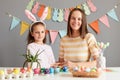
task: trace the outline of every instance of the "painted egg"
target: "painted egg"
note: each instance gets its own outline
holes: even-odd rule
[[[50,73],[54,73],[54,68],[50,67],[52,68],[49,69]]]
[[[40,68],[35,68],[34,70],[34,74],[39,74],[40,72]]]
[[[96,68],[92,68],[91,71],[92,72],[96,72]]]
[[[55,68],[55,73],[56,73],[60,72],[60,68],[58,67]]]
[[[49,69],[45,69],[45,74],[49,74],[50,72],[50,70]]]
[[[68,67],[66,66],[65,66],[61,69],[63,69],[63,72],[67,72],[68,71]]]
[[[92,70],[90,68],[86,68],[85,71],[86,72],[90,72]]]
[[[14,74],[19,74],[20,70],[17,68],[16,67],[13,71]]]
[[[73,69],[74,71],[78,71],[78,67],[74,67]]]
[[[0,70],[0,75],[3,75],[4,73],[4,71],[2,70]]]

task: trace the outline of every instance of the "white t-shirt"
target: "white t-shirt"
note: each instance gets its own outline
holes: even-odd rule
[[[54,55],[51,46],[48,45],[47,44],[39,45],[39,44],[33,42],[33,43],[28,44],[27,49],[29,49],[32,55],[35,55],[37,53],[38,50],[40,52],[43,51],[38,57],[40,59],[41,68],[50,68],[51,64],[55,63],[55,58],[54,58]],[[44,50],[44,51],[43,50]]]

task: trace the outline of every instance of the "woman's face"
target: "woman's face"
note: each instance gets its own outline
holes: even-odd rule
[[[81,26],[82,22],[82,13],[79,11],[74,11],[71,16],[70,19],[70,25],[73,31],[78,31]]]
[[[34,38],[35,42],[43,42],[43,41],[45,37],[45,27],[44,26],[39,24],[39,25],[34,26],[33,28],[33,32],[31,34]]]

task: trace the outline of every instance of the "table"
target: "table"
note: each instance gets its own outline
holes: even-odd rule
[[[91,78],[77,77],[73,77],[71,73],[67,72],[67,73],[64,72],[56,74],[52,76],[51,75],[41,76],[34,76],[34,79],[32,80],[120,80],[120,67],[110,67],[106,69],[108,69],[113,70],[108,72],[103,72],[103,74],[102,74],[97,78]]]
[[[77,77],[73,77],[71,73],[69,72],[63,72],[57,73],[53,75],[49,74],[45,75],[35,75],[33,78],[29,79],[31,78],[17,79],[18,80],[120,80],[120,67],[109,67],[106,69],[110,69],[112,71],[103,72],[103,74],[102,74],[97,78],[91,78]],[[15,80],[14,78],[13,80]]]

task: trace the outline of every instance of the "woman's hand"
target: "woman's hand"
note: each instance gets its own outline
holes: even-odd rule
[[[74,67],[78,66],[91,67],[96,67],[97,65],[97,63],[95,59],[94,61],[86,62],[74,62],[68,61],[67,60],[66,65],[71,68]]]
[[[67,61],[64,63],[66,67],[67,66],[70,68],[76,67],[77,66],[74,62],[68,61]]]

